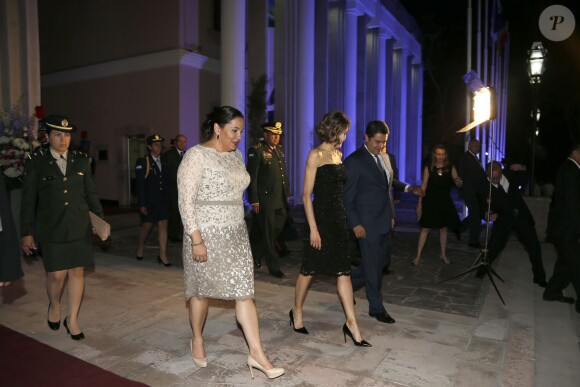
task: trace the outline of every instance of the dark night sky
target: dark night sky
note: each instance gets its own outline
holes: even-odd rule
[[[548,58],[540,89],[540,107],[541,111],[540,132],[536,149],[537,176],[539,181],[547,180],[553,175],[556,167],[565,157],[571,140],[580,141],[580,6],[569,0],[547,1],[502,0],[503,14],[509,24],[510,38],[507,125],[507,157],[515,161],[529,163],[531,152],[530,138],[534,125],[530,117],[532,106],[532,90],[527,77],[527,52],[533,41],[541,41],[548,50]],[[424,144],[427,148],[437,142],[449,144],[452,161],[462,152],[462,136],[454,133],[465,124],[465,86],[461,78],[466,71],[466,22],[467,0],[398,0],[415,17],[422,31],[423,61],[425,70],[424,79],[424,113],[423,118]],[[576,27],[573,35],[562,42],[552,42],[541,35],[538,26],[539,15],[548,6],[553,4],[564,5],[572,11],[576,19]],[[472,0],[472,7],[477,8],[477,0]]]

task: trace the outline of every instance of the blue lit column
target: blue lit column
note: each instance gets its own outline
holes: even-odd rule
[[[376,119],[386,121],[386,74],[387,70],[386,59],[386,50],[387,52],[386,42],[388,37],[384,30],[385,29],[380,29],[378,35],[377,71],[377,84],[376,107]]]
[[[423,76],[423,69],[421,64],[412,64],[410,70],[410,82],[409,99],[409,118],[407,134],[407,181],[415,184],[419,184],[421,180],[422,142],[422,98]]]
[[[298,26],[297,30],[298,42],[298,53],[296,87],[296,96],[297,96],[295,117],[296,117],[295,133],[294,137],[295,145],[294,163],[295,171],[295,204],[302,204],[303,184],[306,161],[309,151],[313,145],[314,121],[314,36],[315,6],[314,2],[310,0],[298,0]]]
[[[235,107],[245,115],[245,63],[246,35],[246,0],[222,0],[221,3],[221,75],[221,104]],[[246,139],[245,135],[238,146],[245,158],[246,148]]]
[[[344,77],[345,81],[344,88],[344,111],[351,121],[352,129],[343,145],[343,151],[345,158],[356,149],[356,133],[355,128],[357,117],[357,107],[356,103],[357,87],[357,23],[360,12],[355,8],[350,8],[345,10],[344,47],[344,55],[345,59],[344,68]]]

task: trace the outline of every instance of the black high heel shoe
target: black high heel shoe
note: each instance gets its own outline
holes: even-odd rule
[[[300,328],[295,328],[294,325],[294,317],[292,308],[289,312],[290,322],[290,324],[295,332],[303,334],[309,334],[307,330],[304,326]]]
[[[372,345],[366,341],[364,340],[359,341],[361,342],[356,341],[353,335],[348,327],[345,322],[342,329],[344,336],[345,342],[346,344],[346,336],[348,335],[352,340],[355,345],[355,346],[368,347],[372,347]]]
[[[50,329],[53,330],[59,330],[61,322],[60,323],[60,319],[58,322],[52,322],[47,318],[47,323]],[[47,315],[48,315],[49,311],[50,311],[51,303],[49,303]]]
[[[64,321],[63,323],[67,331],[67,335],[68,334],[72,337],[70,338],[77,341],[82,340],[86,337],[85,336],[83,332],[81,332],[78,334],[71,334],[67,324],[67,317]]]
[[[166,267],[172,267],[174,266],[171,262],[167,263],[163,262],[160,257],[160,256],[157,257],[158,263],[160,266],[161,264]]]
[[[136,254],[136,260],[141,261],[142,261],[144,257],[142,256],[137,256]]]

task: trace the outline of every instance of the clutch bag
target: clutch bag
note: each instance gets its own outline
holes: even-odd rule
[[[91,211],[89,211],[89,214],[92,226],[96,233],[100,238],[101,240],[105,241],[110,235],[110,226],[107,222]]]

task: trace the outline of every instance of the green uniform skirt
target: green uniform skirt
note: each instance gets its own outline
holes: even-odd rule
[[[80,267],[94,266],[94,256],[92,248],[92,235],[85,238],[68,242],[41,242],[42,255],[45,269],[46,272],[51,272],[65,270]]]

